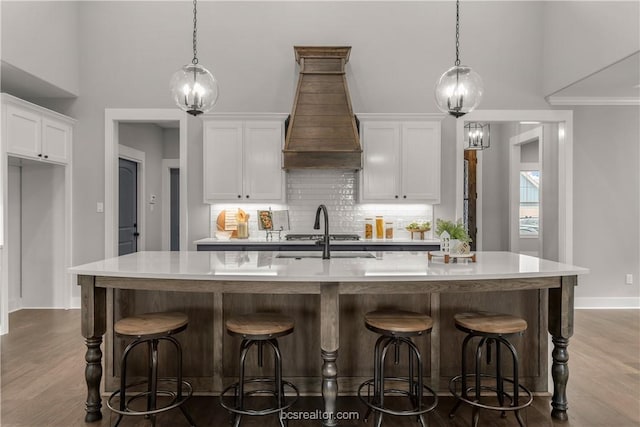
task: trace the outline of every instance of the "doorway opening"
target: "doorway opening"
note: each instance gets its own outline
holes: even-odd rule
[[[177,203],[174,202],[174,209],[178,211],[176,224],[173,231],[175,249],[189,248],[187,222],[179,219],[187,218],[187,144],[186,113],[173,109],[106,109],[105,114],[105,257],[118,256],[120,249],[120,162],[122,147],[126,145],[125,151],[132,149],[145,153],[145,162],[144,171],[137,170],[139,180],[145,184],[138,186],[137,207],[137,250],[168,250],[169,245],[165,248],[165,234],[171,236],[171,224],[165,217],[164,208],[165,200],[170,200],[170,187],[164,192],[164,161],[170,160],[183,172],[177,176]]]
[[[465,157],[465,121],[491,123],[491,148],[477,152],[476,179],[477,197],[475,214],[476,230],[476,250],[510,250],[521,245],[521,241],[536,242],[536,249],[524,249],[532,254],[536,250],[539,257],[570,263],[573,257],[573,233],[572,228],[573,206],[573,156],[572,111],[559,110],[475,110],[456,122],[456,218],[473,217],[471,199],[472,193],[468,192],[469,159]],[[515,179],[509,167],[511,156],[509,138],[537,127],[541,127],[545,141],[538,153],[539,171],[536,178],[533,166],[525,166],[524,172],[530,172],[531,185],[537,178],[539,187],[546,183],[539,191],[537,230],[539,234],[535,237],[520,238],[520,201],[519,187],[521,170],[519,165]],[[515,200],[509,182],[517,182],[518,203],[510,203],[510,199]],[[522,226],[529,225],[528,232],[532,229],[536,219],[524,217]],[[511,234],[517,236],[517,244],[512,242]],[[512,206],[518,207],[513,215]]]
[[[543,128],[540,126],[511,137],[509,141],[510,152],[509,169],[509,210],[510,214],[509,223],[510,251],[540,257],[549,257],[550,254],[545,254],[543,244],[543,209],[542,200],[544,192],[542,176],[543,150],[545,143],[543,136]],[[545,167],[549,171],[549,164]]]

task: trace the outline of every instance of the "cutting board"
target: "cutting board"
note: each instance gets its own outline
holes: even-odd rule
[[[240,214],[246,217],[246,214],[243,210],[238,208],[239,209],[227,209],[220,212],[217,218],[216,222],[217,230],[232,231],[231,237],[233,238],[237,237],[237,215]]]

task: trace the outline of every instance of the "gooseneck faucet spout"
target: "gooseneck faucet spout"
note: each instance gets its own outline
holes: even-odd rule
[[[317,243],[323,245],[323,252],[322,259],[330,259],[330,247],[329,226],[329,222],[327,210],[326,206],[322,203],[317,209],[315,218],[314,229],[319,230],[320,228],[320,212],[322,211],[324,215],[324,232],[323,239],[318,241]]]

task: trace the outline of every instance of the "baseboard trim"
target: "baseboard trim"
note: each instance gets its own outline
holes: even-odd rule
[[[8,312],[11,313],[20,310],[22,307],[22,300],[20,299],[12,299],[14,300],[9,300]]]
[[[640,309],[640,297],[575,297],[575,308],[578,309]]]

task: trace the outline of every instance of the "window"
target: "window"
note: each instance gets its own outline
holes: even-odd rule
[[[539,237],[539,231],[540,195],[540,170],[528,170],[520,172],[520,194],[519,221],[520,237]]]

